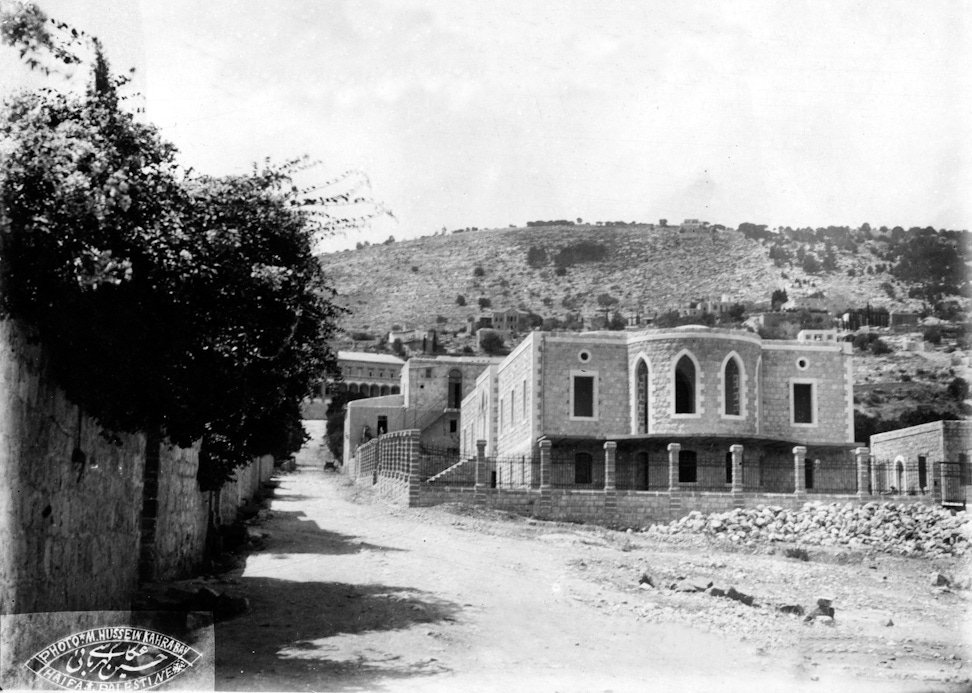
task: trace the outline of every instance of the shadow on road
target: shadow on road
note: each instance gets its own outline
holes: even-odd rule
[[[359,585],[343,583],[305,582],[256,577],[240,579],[250,599],[251,611],[247,616],[217,625],[217,650],[216,665],[217,687],[224,690],[380,690],[384,681],[443,673],[447,670],[423,651],[404,655],[382,651],[374,645],[374,639],[343,637],[407,629],[416,626],[454,620],[461,609],[458,605],[413,588],[376,584]]]
[[[359,540],[351,535],[323,529],[313,520],[309,520],[303,511],[293,511],[279,510],[279,505],[274,504],[272,526],[266,527],[271,535],[265,546],[258,552],[266,554],[297,554],[346,555],[359,553],[364,551],[391,552],[405,551],[403,549],[373,544]]]

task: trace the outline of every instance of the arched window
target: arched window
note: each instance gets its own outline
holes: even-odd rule
[[[695,451],[681,450],[679,453],[679,460],[678,477],[679,483],[693,483],[697,482],[697,455]]]
[[[380,394],[381,396],[385,396],[389,394],[389,386],[383,384],[380,388]]]
[[[370,387],[370,395],[371,397],[375,397],[379,396],[380,390],[379,386],[376,384],[372,384]]]
[[[452,369],[448,375],[448,408],[457,409],[461,407],[462,393],[462,372],[458,369]]]
[[[741,401],[741,375],[738,361],[734,358],[729,358],[725,365],[724,372],[724,399],[725,405],[724,414],[728,416],[738,416],[742,414]]]
[[[639,359],[636,371],[637,413],[637,432],[645,434],[649,432],[649,372],[648,367],[644,360]]]
[[[396,394],[400,394],[400,387],[397,385],[391,387],[391,394],[395,395]]]
[[[574,484],[591,484],[593,480],[593,459],[590,453],[583,452],[575,453],[574,462]]]
[[[696,414],[696,403],[695,399],[696,389],[696,370],[692,359],[685,355],[680,358],[675,368],[675,414]]]
[[[356,383],[351,383],[348,387],[348,392],[351,394],[358,394],[359,392],[359,385]]]

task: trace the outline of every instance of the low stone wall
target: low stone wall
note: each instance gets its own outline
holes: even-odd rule
[[[157,484],[157,513],[150,575],[143,575],[145,579],[163,580],[186,575],[195,571],[204,557],[211,510],[211,494],[200,491],[197,480],[199,445],[187,449],[161,444],[159,454],[159,468]],[[146,488],[145,504],[151,503],[150,489]],[[146,486],[152,482],[147,478]]]
[[[219,524],[230,524],[236,520],[238,509],[256,496],[264,482],[269,481],[273,474],[274,466],[274,459],[270,454],[255,459],[245,467],[236,470],[234,480],[223,485],[219,494]]]

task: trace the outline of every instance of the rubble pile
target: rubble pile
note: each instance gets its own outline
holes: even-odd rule
[[[706,515],[696,511],[667,525],[653,525],[649,531],[668,535],[703,534],[745,544],[757,541],[780,542],[877,550],[898,555],[963,555],[968,549],[972,528],[964,512],[958,513],[936,506],[922,504],[870,503],[862,505],[817,502],[805,503],[800,510],[761,505],[748,509],[737,508],[729,512]]]

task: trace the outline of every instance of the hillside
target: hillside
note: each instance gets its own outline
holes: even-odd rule
[[[878,242],[861,244],[856,253],[836,250],[836,271],[807,274],[797,262],[777,266],[769,257],[770,241],[748,238],[734,230],[720,231],[713,239],[695,240],[680,238],[676,229],[650,229],[643,227],[560,226],[487,230],[403,241],[325,255],[323,261],[341,303],[352,311],[342,324],[347,331],[359,330],[380,333],[394,326],[425,328],[461,329],[468,318],[480,312],[478,299],[488,298],[493,308],[519,307],[546,317],[562,318],[570,313],[589,315],[598,311],[597,297],[604,292],[618,299],[617,309],[650,315],[678,307],[693,299],[716,298],[723,294],[749,307],[768,303],[773,289],[784,288],[792,295],[822,290],[835,309],[868,303],[901,309],[920,307],[920,301],[908,299],[908,288],[883,271],[864,273],[875,261]],[[531,268],[526,259],[531,247],[542,248],[550,259],[566,247],[585,241],[604,246],[604,260],[574,264],[560,277],[553,263]],[[890,285],[897,298],[891,299],[883,284]],[[467,300],[463,308],[455,302],[460,294]]]

